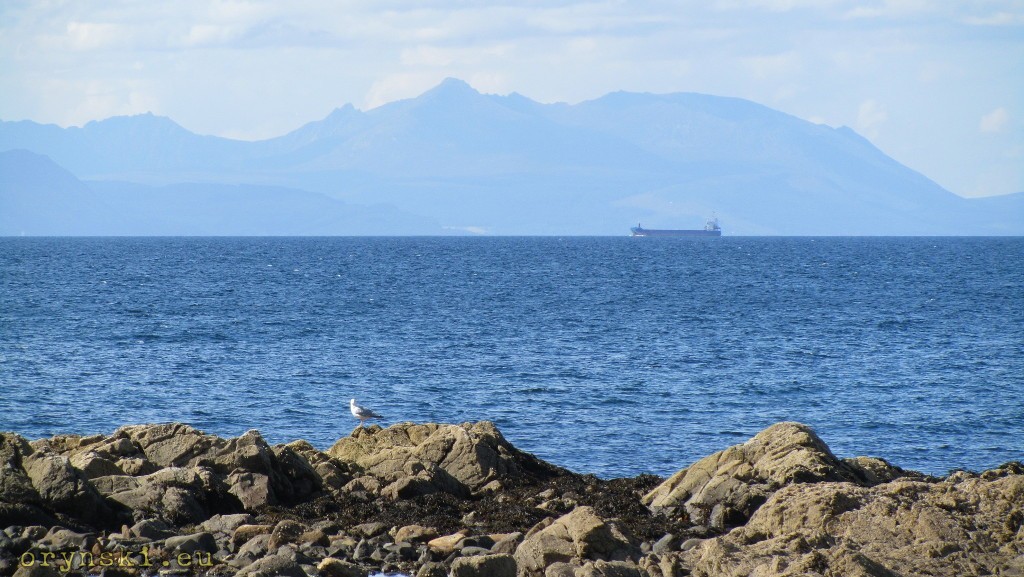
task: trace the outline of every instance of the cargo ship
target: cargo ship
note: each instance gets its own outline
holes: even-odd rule
[[[631,229],[631,236],[656,237],[721,237],[721,230],[717,218],[712,217],[707,222],[703,229],[686,230],[684,229],[677,230],[667,229],[645,229],[639,224]]]

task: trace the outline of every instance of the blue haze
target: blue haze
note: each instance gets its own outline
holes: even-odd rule
[[[782,419],[812,425],[839,456],[876,455],[898,465],[940,475],[955,467],[982,469],[1024,456],[1024,238],[726,238],[705,240],[606,238],[433,238],[0,238],[0,428],[35,438],[61,433],[108,433],[124,423],[183,421],[224,436],[258,428],[273,443],[305,438],[324,449],[355,426],[346,406],[352,396],[396,422],[494,420],[512,443],[559,465],[608,477],[647,472],[666,475]]]
[[[463,81],[449,79],[415,98],[394,102],[364,112],[347,105],[275,139],[247,142],[194,134],[167,118],[148,115],[109,118],[69,129],[27,121],[0,121],[0,236],[59,236],[276,236],[451,235],[460,232],[500,235],[618,235],[638,221],[651,228],[691,228],[717,213],[728,235],[893,235],[1024,235],[1024,193],[983,200],[961,198],[891,158],[850,128],[819,125],[743,99],[689,93],[653,94],[617,92],[576,104],[542,104],[514,93],[507,96],[481,94]]]

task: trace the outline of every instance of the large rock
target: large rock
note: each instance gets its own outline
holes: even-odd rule
[[[602,561],[586,562],[582,567],[574,569],[574,577],[643,577],[637,565],[629,562],[614,561],[610,562]]]
[[[978,476],[958,474],[938,483],[903,479],[866,488],[845,482],[788,485],[774,493],[754,514],[748,524],[678,555],[696,576],[735,577],[753,575],[767,577],[802,574],[860,576],[928,575],[939,576],[1022,574],[1013,566],[1024,554],[1024,470],[1010,468]]]
[[[485,555],[469,557],[461,557],[454,560],[451,567],[450,577],[516,577],[517,572],[516,563],[511,555],[499,554],[497,555]]]
[[[544,528],[528,536],[517,548],[514,556],[520,572],[526,575],[542,575],[547,567],[557,562],[567,562],[574,559],[583,560],[623,561],[637,556],[639,552],[634,539],[627,531],[614,522],[601,519],[590,506],[582,506],[559,518]]]
[[[319,478],[319,484],[324,488],[333,492],[338,492],[353,479],[353,475],[346,464],[318,450],[305,440],[298,440],[279,447],[275,447],[274,452],[279,459],[288,462],[295,458],[293,466],[297,474],[300,469],[303,475],[307,476],[311,474]],[[286,449],[290,455],[284,454]]]
[[[23,469],[23,460],[24,456],[33,454],[33,450],[25,438],[12,433],[0,433],[0,501],[12,504],[32,504],[37,505],[41,503],[41,498],[33,485],[32,481]]]
[[[400,423],[385,429],[375,426],[357,429],[348,437],[342,438],[329,449],[328,454],[388,484],[402,482],[388,491],[395,496],[424,494],[424,482],[448,493],[464,496],[499,478],[527,476],[548,477],[557,473],[557,469],[513,447],[490,421],[453,425]]]
[[[105,489],[107,480],[118,481],[124,485],[113,485],[122,489],[110,493],[109,497],[129,509],[149,518],[157,518],[173,525],[182,525],[199,523],[212,516],[207,503],[226,493],[222,480],[210,470],[200,467],[191,468],[169,467],[152,474],[140,477],[105,477],[97,480]]]
[[[236,577],[306,577],[306,574],[297,562],[282,555],[271,555],[262,558],[244,568],[236,574]]]
[[[742,524],[775,491],[788,484],[830,481],[847,481],[866,485],[892,478],[904,473],[877,459],[842,461],[835,457],[824,442],[808,427],[799,423],[783,422],[771,426],[744,443],[713,454],[678,472],[643,497],[643,502],[656,512],[688,517],[691,522],[721,529]]]
[[[274,456],[271,448],[256,430],[251,430],[238,437],[227,439],[208,434],[181,423],[124,426],[116,431],[112,437],[126,439],[140,450],[149,461],[162,468],[173,467],[185,468],[206,467],[220,474],[228,474],[237,469],[269,475],[273,469]]]
[[[118,526],[119,516],[100,493],[90,484],[85,476],[71,465],[68,458],[43,451],[36,451],[31,454],[23,456],[23,468],[46,508],[67,515],[76,520],[94,526],[105,527]]]

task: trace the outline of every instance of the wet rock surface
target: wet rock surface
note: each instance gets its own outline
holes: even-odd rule
[[[959,471],[941,480],[909,472],[874,458],[838,459],[812,430],[797,423],[778,423],[745,442],[700,460],[667,479],[652,476],[607,480],[563,470],[514,448],[490,422],[451,425],[402,423],[388,428],[359,428],[323,453],[302,440],[270,447],[255,430],[226,440],[181,424],[125,426],[108,436],[63,435],[31,442],[12,433],[0,433],[0,575],[287,575],[364,576],[377,571],[430,576],[671,576],[1024,575],[1024,466],[1016,462],[979,474]]]

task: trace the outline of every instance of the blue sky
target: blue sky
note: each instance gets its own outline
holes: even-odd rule
[[[514,91],[543,102],[578,102],[618,90],[657,92],[689,91],[746,98],[812,121],[855,129],[893,157],[961,196],[1024,192],[1024,0],[933,1],[733,0],[618,2],[539,1],[497,2],[454,1],[186,0],[163,2],[115,0],[3,1],[0,10],[0,118],[73,125],[111,116],[147,112],[168,116],[194,132],[249,139],[280,135],[349,102],[362,110],[421,93],[449,76],[462,78],[482,92],[505,94]]]

